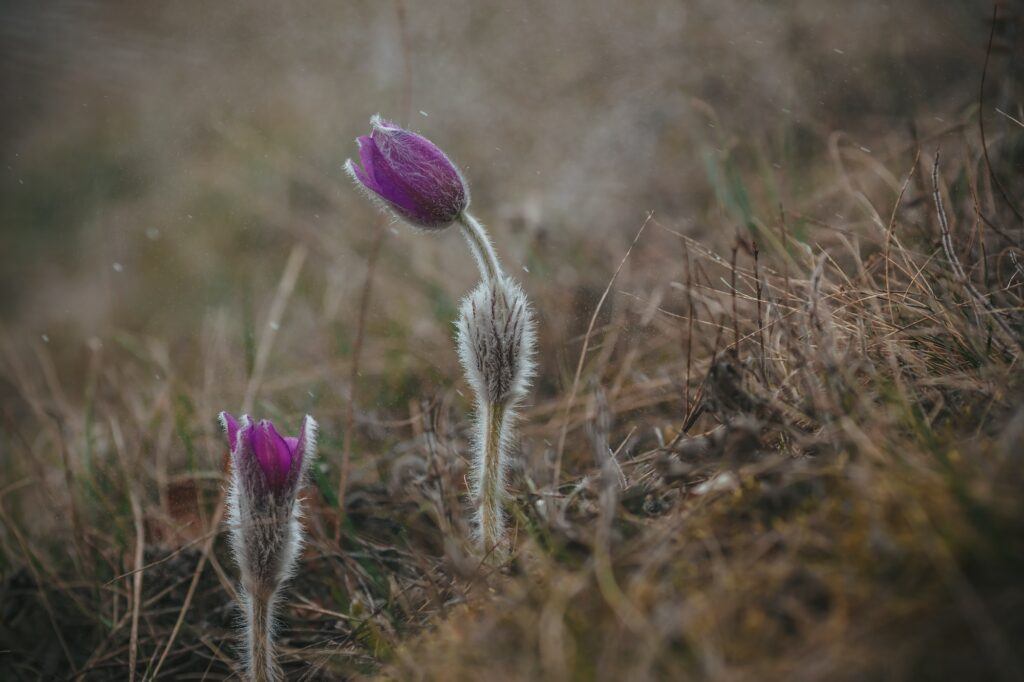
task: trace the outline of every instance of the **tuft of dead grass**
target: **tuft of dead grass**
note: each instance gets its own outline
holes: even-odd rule
[[[600,473],[601,461],[577,458],[556,491],[519,496],[519,549],[500,575],[486,581],[490,595],[472,597],[429,632],[404,645],[386,675],[402,679],[516,679],[766,679],[963,678],[1018,679],[1024,669],[1014,643],[1022,634],[1024,518],[1017,490],[1022,483],[1021,272],[999,279],[993,260],[1017,258],[1021,233],[1008,208],[991,201],[988,215],[1003,215],[1002,230],[988,229],[976,199],[966,192],[949,202],[937,151],[929,178],[921,179],[916,159],[892,207],[878,206],[857,195],[873,222],[865,234],[821,230],[810,243],[796,240],[778,225],[738,237],[729,258],[661,224],[682,243],[688,266],[672,300],[661,299],[648,323],[684,339],[698,381],[681,381],[681,362],[667,370],[678,405],[692,404],[700,415],[662,420],[634,409],[616,410],[617,459],[625,477],[612,511],[602,505],[603,489],[619,485]],[[580,399],[574,425],[601,422],[602,389]],[[979,185],[977,152],[956,169],[972,188]],[[703,346],[687,337],[695,327],[705,326]],[[621,394],[608,399],[613,408],[629,403]],[[523,474],[523,493],[538,486]],[[766,254],[755,241],[774,245]]]

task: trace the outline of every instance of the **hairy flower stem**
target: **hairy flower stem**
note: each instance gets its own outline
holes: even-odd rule
[[[482,451],[483,457],[477,472],[480,504],[478,511],[479,519],[480,538],[485,551],[490,551],[501,541],[504,531],[504,518],[502,512],[502,500],[504,493],[504,482],[505,454],[503,448],[503,436],[505,428],[506,406],[501,403],[490,404],[482,403],[483,418]]]
[[[277,667],[272,638],[274,596],[268,596],[263,590],[255,590],[251,592],[247,591],[246,626],[246,638],[248,677],[252,682],[272,682],[281,679],[280,671]]]
[[[503,273],[496,254],[486,231],[482,224],[471,215],[467,210],[460,214],[458,221],[462,229],[462,233],[467,241],[477,263],[482,279],[486,282],[494,281],[496,277]]]
[[[457,219],[480,270],[482,282],[463,300],[457,325],[460,358],[468,380],[476,396],[476,432],[473,475],[476,510],[476,538],[485,554],[493,552],[504,539],[505,474],[509,448],[512,442],[516,408],[532,378],[534,340],[533,323],[526,296],[518,285],[504,274],[485,229],[470,213],[463,211]]]

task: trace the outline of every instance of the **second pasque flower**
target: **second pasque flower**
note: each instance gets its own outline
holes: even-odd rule
[[[243,610],[246,669],[249,679],[259,682],[281,678],[274,650],[274,616],[281,588],[294,571],[302,541],[299,494],[316,451],[317,424],[307,415],[298,437],[282,436],[269,420],[254,421],[247,414],[236,420],[230,413],[224,412],[219,416],[231,450],[232,471],[228,502],[231,542],[241,575],[240,601]]]

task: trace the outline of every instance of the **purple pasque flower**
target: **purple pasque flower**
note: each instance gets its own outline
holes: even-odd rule
[[[283,679],[276,662],[274,643],[274,616],[282,587],[295,572],[303,540],[301,500],[298,495],[316,451],[317,423],[307,415],[297,438],[282,436],[269,420],[253,421],[247,414],[238,419],[224,411],[219,417],[231,449],[232,471],[227,497],[228,523],[231,544],[240,573],[239,602],[243,613],[246,679],[259,680]]]
[[[350,159],[345,164],[346,170],[371,198],[413,226],[426,230],[440,230],[455,222],[468,207],[470,199],[468,187],[461,173],[444,152],[426,138],[402,128],[377,116],[371,117],[372,134],[357,138],[361,166]]]
[[[227,412],[221,412],[220,419],[227,436],[234,466],[246,484],[246,488],[256,493],[266,492],[278,495],[289,492],[295,492],[308,464],[315,453],[316,423],[308,414],[304,419],[299,437],[282,436],[269,420],[254,421],[247,415],[243,415],[239,421]]]

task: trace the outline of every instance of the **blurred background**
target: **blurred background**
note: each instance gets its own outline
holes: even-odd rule
[[[118,329],[186,339],[205,314],[253,303],[277,280],[291,246],[301,241],[314,251],[302,305],[310,315],[351,322],[378,218],[340,171],[372,113],[382,113],[432,138],[466,169],[477,214],[490,226],[505,258],[520,266],[537,258],[552,267],[524,278],[528,288],[564,287],[608,274],[581,269],[557,249],[620,251],[647,211],[699,235],[708,212],[717,208],[715,159],[731,159],[731,172],[762,174],[775,184],[775,203],[814,202],[814,165],[836,130],[883,162],[891,151],[876,144],[890,136],[907,137],[909,122],[927,131],[943,129],[943,117],[968,104],[983,62],[990,5],[966,0],[885,2],[600,1],[596,2],[221,2],[5,2],[2,25],[2,242],[0,246],[0,309],[9,334],[47,336],[60,348]],[[427,238],[396,229],[383,250],[384,292],[370,312],[373,325],[390,316],[429,335],[439,328],[412,292],[455,302],[474,276],[456,235]],[[350,333],[339,323],[337,344]]]

